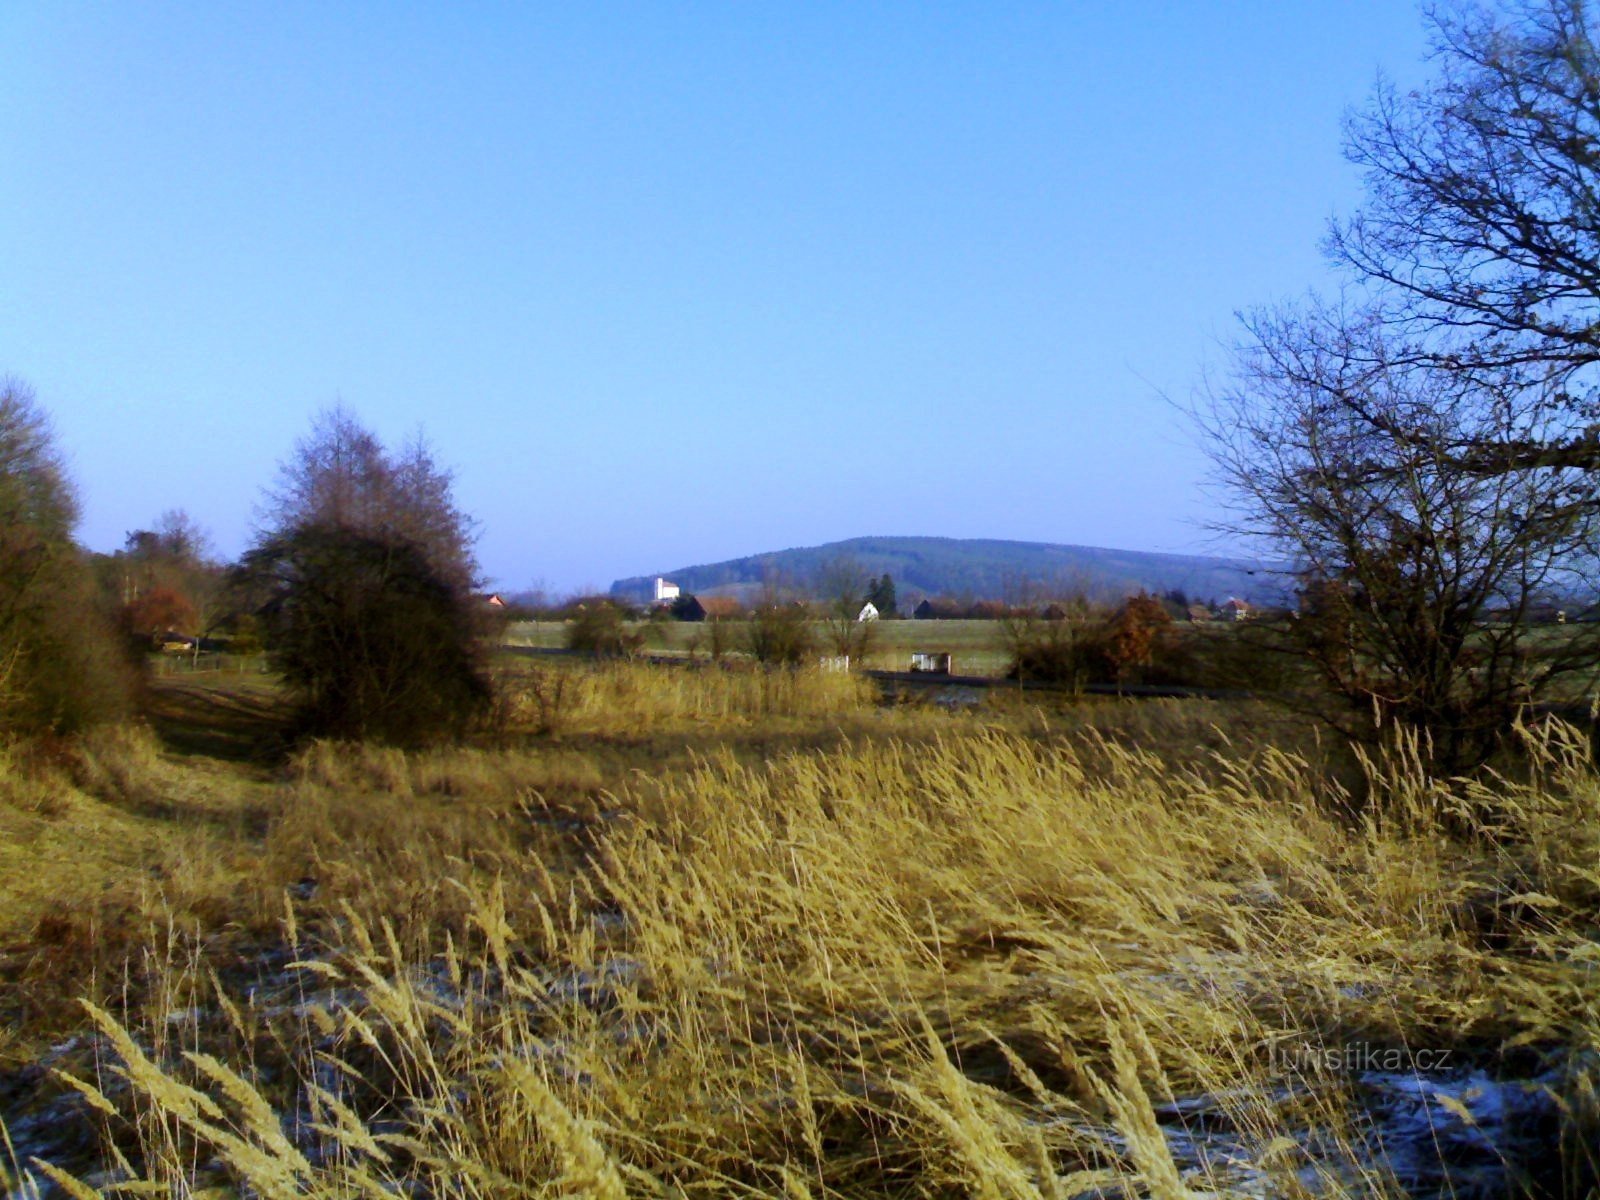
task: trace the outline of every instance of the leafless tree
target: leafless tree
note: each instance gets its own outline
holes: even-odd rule
[[[1211,395],[1202,423],[1221,476],[1238,503],[1234,528],[1256,535],[1300,568],[1301,617],[1273,635],[1313,665],[1329,692],[1346,700],[1346,725],[1398,724],[1427,732],[1445,766],[1470,766],[1491,752],[1520,703],[1553,693],[1556,680],[1597,660],[1592,625],[1543,636],[1532,629],[1537,612],[1561,600],[1593,604],[1600,486],[1600,52],[1591,35],[1597,14],[1591,0],[1501,0],[1428,6],[1438,74],[1413,92],[1381,85],[1369,106],[1346,123],[1346,153],[1366,172],[1367,200],[1353,218],[1334,227],[1328,248],[1354,272],[1363,300],[1355,311],[1317,305],[1249,317],[1236,377]]]
[[[194,655],[197,662],[203,640],[211,636],[233,607],[226,569],[216,558],[209,533],[182,508],[163,511],[152,528],[136,530],[127,535],[124,548],[110,559],[105,568],[116,572],[115,584],[125,619],[145,608],[153,592],[162,592],[181,599],[188,620],[178,632],[194,635]],[[141,623],[129,621],[130,630]]]
[[[867,602],[867,593],[874,583],[874,577],[856,559],[846,556],[830,560],[819,570],[814,587],[821,614],[820,626],[825,642],[834,655],[848,658],[854,663],[859,662],[871,648],[876,630],[876,622],[859,619]]]
[[[1446,371],[1421,360],[1413,345],[1389,341],[1379,317],[1313,308],[1252,317],[1233,378],[1210,393],[1199,416],[1212,457],[1234,505],[1230,529],[1256,538],[1274,559],[1293,563],[1302,587],[1299,619],[1262,627],[1267,641],[1301,656],[1340,705],[1325,711],[1351,734],[1398,726],[1426,734],[1441,769],[1470,769],[1492,753],[1523,702],[1548,694],[1559,677],[1595,665],[1599,648],[1593,626],[1571,627],[1560,637],[1535,637],[1534,618],[1541,602],[1590,591],[1596,514],[1580,471],[1562,466],[1486,473],[1462,462],[1460,447],[1492,442],[1500,415],[1547,404],[1518,372]]]
[[[746,647],[752,658],[763,665],[794,667],[805,663],[814,651],[814,632],[811,613],[795,596],[795,591],[779,576],[770,573],[763,583],[759,600],[750,608],[744,630]]]
[[[1600,59],[1592,34],[1596,13],[1588,0],[1512,0],[1492,6],[1456,4],[1429,7],[1439,74],[1428,86],[1407,93],[1382,85],[1370,106],[1347,123],[1347,154],[1366,171],[1368,201],[1355,217],[1333,229],[1329,248],[1380,294],[1385,328],[1401,336],[1409,360],[1470,378],[1496,415],[1488,431],[1469,423],[1435,450],[1449,455],[1463,470],[1489,475],[1510,471],[1600,467]],[[1396,364],[1400,344],[1389,342],[1389,360],[1364,365],[1388,371]]]
[[[1001,636],[1009,657],[1008,675],[1019,680],[1042,680],[1079,685],[1089,680],[1084,651],[1088,643],[1090,607],[1087,598],[1087,579],[1062,577],[1049,583],[1030,576],[1012,575],[1002,585],[1003,601],[997,620]]]
[[[418,434],[394,454],[348,410],[338,405],[318,414],[308,435],[297,442],[294,452],[280,467],[277,484],[268,492],[262,523],[266,533],[313,525],[355,531],[371,536],[404,540],[420,547],[432,566],[455,585],[469,589],[477,585],[477,567],[471,551],[477,524],[453,503],[453,475],[438,464],[427,441]]]

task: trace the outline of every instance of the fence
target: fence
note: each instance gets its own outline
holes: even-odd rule
[[[168,677],[203,674],[233,673],[242,674],[267,672],[268,668],[265,654],[238,655],[214,652],[202,652],[197,656],[187,652],[152,655],[148,659],[152,676]]]

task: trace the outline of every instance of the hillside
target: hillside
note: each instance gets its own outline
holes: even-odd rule
[[[1039,582],[1063,592],[1083,590],[1095,598],[1111,598],[1143,589],[1154,592],[1180,589],[1195,599],[1238,597],[1258,603],[1281,603],[1289,589],[1282,573],[1256,563],[1231,559],[1004,540],[927,537],[861,537],[814,547],[796,548],[659,572],[689,593],[732,594],[747,600],[772,578],[804,591],[830,562],[847,557],[875,576],[887,572],[894,578],[902,607],[930,594],[1003,599],[1019,580]],[[610,589],[614,595],[642,601],[650,597],[654,574],[617,580]]]

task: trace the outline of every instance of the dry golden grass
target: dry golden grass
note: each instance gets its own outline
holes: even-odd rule
[[[747,664],[725,668],[708,665],[675,668],[625,661],[590,664],[523,661],[503,667],[499,681],[505,722],[510,728],[546,732],[588,733],[671,728],[733,728],[784,719],[819,719],[860,711],[876,702],[876,687],[856,675],[808,670],[760,670]]]
[[[1172,705],[1043,712],[875,712],[853,680],[818,675],[762,680],[631,666],[584,672],[559,740],[522,734],[509,748],[400,752],[313,744],[259,789],[260,830],[210,820],[226,803],[208,769],[170,760],[139,734],[110,734],[85,749],[70,804],[206,832],[183,853],[196,878],[182,900],[132,906],[152,935],[129,932],[122,947],[146,969],[84,1011],[101,1036],[92,1059],[63,1065],[97,1114],[97,1167],[117,1171],[130,1193],[305,1196],[731,1195],[1060,1197],[1123,1193],[1168,1198],[1233,1188],[1366,1196],[1396,1189],[1365,1152],[1348,1079],[1284,1067],[1284,1044],[1438,1046],[1479,1061],[1527,1046],[1570,1060],[1569,1130],[1593,1129],[1594,915],[1600,900],[1600,785],[1579,745],[1559,728],[1535,733],[1527,778],[1448,787],[1423,778],[1403,748],[1367,766],[1368,816],[1351,823],[1320,763],[1194,721],[1220,712]],[[638,773],[600,741],[646,725],[670,735],[705,721],[727,742],[660,773]],[[1202,1171],[1173,1147],[1167,1105],[1210,1094],[1237,1141],[1237,1160]],[[770,719],[834,728],[832,741],[765,760],[749,746]],[[61,1161],[53,1177],[73,1195],[114,1194],[76,1181],[90,1164]],[[272,945],[291,949],[299,966],[280,970],[239,961]],[[230,907],[207,920],[198,893],[230,889]]]

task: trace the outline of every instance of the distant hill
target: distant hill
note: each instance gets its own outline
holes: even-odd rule
[[[790,549],[658,572],[688,593],[754,598],[767,579],[776,579],[804,593],[831,561],[849,557],[873,575],[891,574],[903,609],[932,594],[1002,600],[1018,579],[1041,582],[1067,592],[1081,590],[1100,600],[1144,590],[1158,592],[1180,589],[1196,600],[1238,597],[1259,604],[1283,603],[1290,590],[1281,572],[1244,560],[1017,541],[928,537],[861,537],[814,547]],[[655,574],[618,580],[610,587],[613,595],[637,601],[649,600]]]

